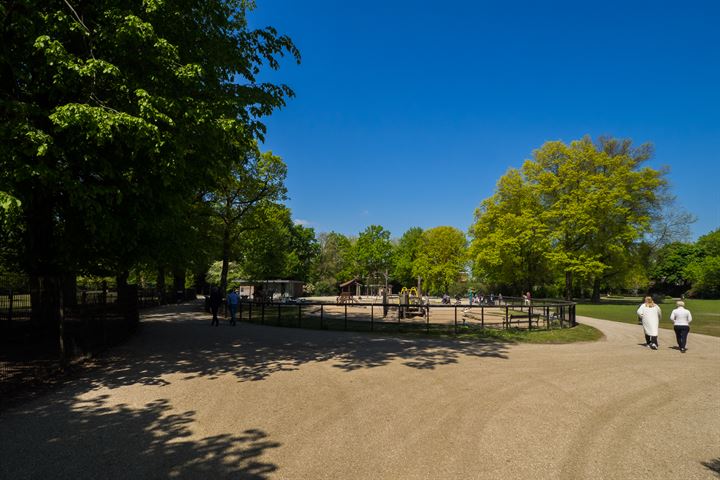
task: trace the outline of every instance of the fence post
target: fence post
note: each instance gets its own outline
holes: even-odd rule
[[[325,305],[321,304],[320,315],[320,328],[322,331],[323,327],[324,307],[324,306]]]
[[[9,296],[8,317],[8,324],[12,323],[13,303],[14,295],[12,289],[9,292]]]
[[[430,324],[430,305],[428,300],[428,304],[426,310],[426,334],[429,334]]]
[[[457,335],[457,305],[455,305],[454,308],[454,334]]]
[[[374,329],[374,304],[375,303],[371,304],[371,333]]]
[[[509,327],[509,306],[506,302],[505,308],[506,312],[505,313],[505,317],[504,322],[507,330]]]
[[[533,314],[532,306],[530,305],[528,305],[528,316],[529,322],[528,329],[531,330],[532,328],[532,312]]]
[[[277,307],[278,305],[278,310],[277,325],[279,326],[281,323],[281,305],[278,301]]]
[[[301,328],[302,328],[302,308],[301,304],[298,304],[298,327]]]
[[[484,325],[484,306],[481,305],[481,327],[484,331],[485,326]]]
[[[243,309],[243,302],[239,302],[238,307],[238,321],[241,322],[242,322]]]
[[[261,325],[264,324],[265,314],[265,301],[263,298],[261,305]]]
[[[344,329],[347,330],[347,302],[345,302],[344,309]]]

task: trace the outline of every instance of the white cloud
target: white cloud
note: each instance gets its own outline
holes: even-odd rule
[[[293,222],[296,225],[307,226],[312,225],[312,222],[308,221],[310,220],[298,219],[294,219]]]

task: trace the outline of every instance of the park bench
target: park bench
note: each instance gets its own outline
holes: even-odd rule
[[[528,324],[528,320],[532,326],[533,322],[538,329],[539,327],[540,318],[543,316],[539,313],[533,313],[531,319],[529,313],[524,313],[522,314],[511,314],[507,320],[508,326],[512,326],[513,323],[516,323],[519,327],[522,323],[524,325]]]

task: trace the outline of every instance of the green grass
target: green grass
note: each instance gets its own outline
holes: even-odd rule
[[[581,303],[577,305],[576,314],[578,315],[632,324],[637,324],[637,318],[636,311],[642,301],[642,297],[615,297],[607,299],[602,299],[600,304]],[[691,325],[691,333],[698,333],[716,336],[720,336],[720,300],[708,300],[690,299],[685,301],[686,307],[691,311],[693,318]],[[675,307],[675,300],[669,299],[660,304],[662,312],[661,328],[672,329],[673,325],[669,318],[670,314]]]
[[[547,344],[559,344],[581,342],[597,341],[603,337],[602,332],[594,328],[587,325],[578,325],[572,328],[545,330],[540,329],[536,330],[513,329],[505,330],[488,329],[481,331],[470,333],[459,333],[456,338],[463,339],[493,340],[522,343]]]

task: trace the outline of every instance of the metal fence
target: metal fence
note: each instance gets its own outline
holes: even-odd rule
[[[558,300],[541,299],[527,302],[522,299],[511,297],[498,302],[479,304],[456,303],[452,304],[412,302],[405,303],[393,302],[388,303],[351,301],[331,303],[327,302],[240,302],[236,320],[269,325],[335,330],[416,332],[457,334],[486,329],[552,329],[573,327],[576,323],[575,303]],[[229,320],[227,312],[224,317]]]
[[[65,365],[79,359],[94,355],[123,340],[136,329],[139,319],[139,308],[154,306],[173,296],[154,290],[140,290],[130,287],[126,302],[119,303],[117,292],[113,290],[79,290],[75,302],[65,300],[62,321],[54,325],[37,325],[33,323],[31,296],[28,289],[0,289],[0,405],[15,392],[32,390],[34,386],[44,383]],[[60,337],[64,346],[61,352]]]

